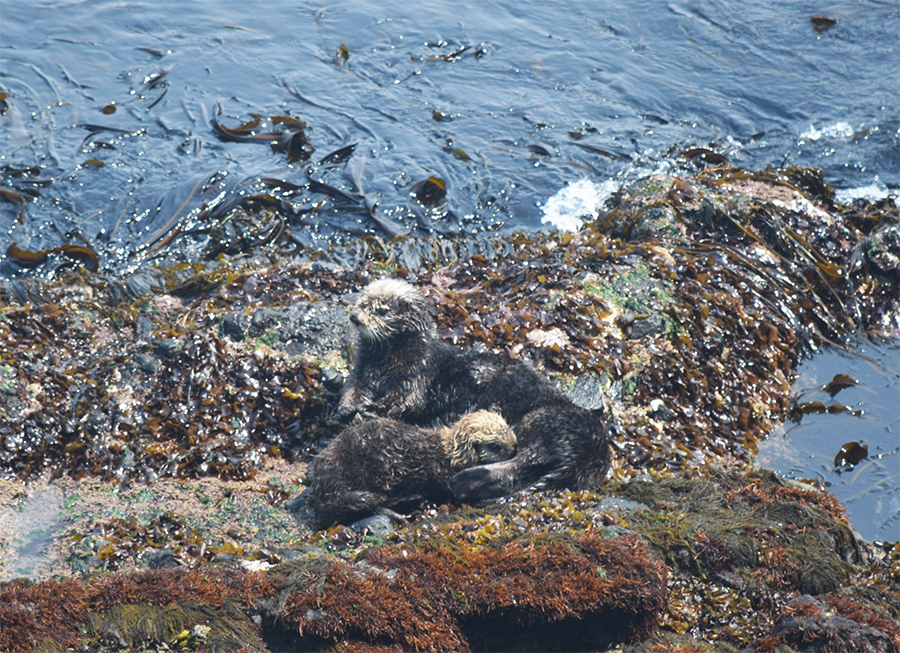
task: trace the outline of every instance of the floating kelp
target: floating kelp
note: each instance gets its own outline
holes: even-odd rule
[[[850,470],[861,461],[868,457],[868,446],[856,441],[852,441],[843,445],[834,460],[834,468],[840,470]]]
[[[16,221],[21,224],[23,222],[25,214],[25,199],[21,193],[8,189],[0,188],[0,198],[10,203],[12,203],[18,206],[16,218]]]
[[[235,128],[225,127],[219,120],[221,109],[218,105],[211,123],[214,131],[221,140],[235,142],[263,142],[270,143],[273,149],[286,154],[288,163],[294,163],[308,160],[315,150],[305,132],[306,124],[298,119],[284,115],[266,117],[259,114],[251,114],[251,120]]]
[[[24,267],[33,267],[44,264],[53,254],[60,254],[67,258],[80,263],[89,271],[96,271],[99,267],[99,259],[97,253],[88,246],[81,245],[67,244],[43,250],[33,251],[23,249],[11,242],[6,251],[7,257]]]
[[[353,143],[338,149],[325,156],[319,161],[319,165],[323,165],[332,166],[339,165],[347,161],[352,155],[356,147],[357,143]]]
[[[728,165],[728,160],[725,156],[715,152],[706,148],[691,148],[680,152],[678,156],[692,161],[701,165],[706,164],[713,166]]]
[[[349,50],[345,44],[341,44],[338,48],[334,56],[334,60],[337,65],[342,68],[349,58]]]
[[[811,16],[809,20],[816,32],[821,33],[827,32],[832,27],[837,24],[837,20],[824,16],[819,15],[815,16]]]
[[[859,382],[846,374],[836,374],[832,380],[821,389],[827,392],[832,398],[841,391],[848,388],[856,386]]]
[[[413,184],[410,189],[410,193],[416,197],[423,205],[432,207],[442,202],[446,195],[446,181],[439,177],[431,176]]]

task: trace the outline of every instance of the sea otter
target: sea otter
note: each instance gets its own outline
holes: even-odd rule
[[[380,512],[389,514],[410,509],[425,500],[440,503],[453,499],[449,483],[451,474],[471,465],[501,461],[515,454],[516,437],[499,414],[481,410],[463,416],[451,428],[425,429],[387,418],[376,418],[351,425],[342,430],[312,462],[307,473],[308,492],[306,505],[312,510],[318,528],[328,527],[335,522],[346,523]]]
[[[531,367],[504,354],[456,348],[438,339],[423,295],[409,283],[388,278],[369,284],[355,306],[350,319],[358,327],[359,339],[356,357],[338,405],[338,416],[345,420],[355,417],[387,417],[425,428],[453,422],[462,415],[478,409],[497,409],[516,434],[519,452],[509,460],[470,467],[452,476],[451,486],[457,499],[472,502],[506,495],[521,489],[570,488],[579,490],[598,486],[609,468],[609,434],[606,424],[591,413],[576,406],[545,378]]]

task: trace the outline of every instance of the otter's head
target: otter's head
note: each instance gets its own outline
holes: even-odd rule
[[[398,336],[416,333],[429,333],[431,324],[424,296],[413,286],[406,282],[394,279],[381,279],[368,285],[352,311],[350,319],[359,330],[360,336],[364,342],[375,344],[384,343]]]
[[[486,410],[480,410],[465,415],[450,429],[448,446],[451,468],[457,470],[476,465],[497,462],[511,458],[515,454],[517,442],[516,436],[500,414]]]

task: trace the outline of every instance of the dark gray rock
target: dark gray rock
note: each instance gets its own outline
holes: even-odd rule
[[[160,358],[171,358],[179,354],[184,347],[184,342],[173,338],[168,338],[160,341],[157,346],[156,353]]]
[[[625,498],[614,496],[610,496],[602,499],[598,504],[596,510],[601,511],[634,512],[640,510],[644,510],[649,509],[649,506],[643,503]]]
[[[333,369],[327,368],[322,368],[322,383],[326,389],[333,393],[337,393],[343,388],[344,382],[344,376],[339,372]]]
[[[158,370],[159,364],[156,358],[149,354],[137,354],[132,357],[132,361],[135,367],[135,368],[148,375],[155,374]]]
[[[648,414],[658,421],[668,421],[674,416],[672,412],[661,399],[655,399],[650,402]]]
[[[606,405],[602,389],[598,380],[590,374],[583,374],[576,379],[574,385],[568,394],[571,401],[576,405],[587,410],[601,413],[606,411]]]
[[[222,336],[229,338],[234,341],[241,341],[246,337],[251,321],[251,317],[242,311],[236,311],[226,315],[222,322],[221,329]]]
[[[303,512],[306,508],[307,498],[309,493],[308,489],[302,492],[292,499],[285,502],[284,506],[287,511],[294,514]]]
[[[630,339],[639,339],[648,336],[656,337],[665,333],[665,320],[659,314],[651,314],[646,317],[638,317],[628,325],[626,336]]]
[[[873,233],[860,243],[859,250],[861,257],[870,268],[887,275],[896,275],[900,270],[900,225],[895,224],[886,224],[877,229]]]
[[[341,351],[346,343],[355,341],[355,333],[349,320],[348,309],[342,305],[319,305],[308,303],[300,303],[280,309],[263,308],[258,310],[250,317],[240,313],[233,313],[226,317],[222,325],[223,333],[235,340],[245,337],[262,338],[273,331],[277,331],[277,341],[270,344],[293,356],[324,357],[329,351]]]
[[[630,240],[639,240],[649,237],[679,238],[686,236],[687,231],[684,226],[679,220],[676,212],[670,206],[650,206],[638,215],[627,230],[626,238]]]
[[[137,319],[134,328],[134,335],[136,340],[143,342],[149,342],[152,338],[152,326],[150,321],[145,315],[140,315]]]
[[[147,566],[153,570],[158,569],[173,568],[178,566],[178,563],[174,556],[174,552],[167,548],[155,551],[147,560]]]
[[[286,314],[290,309],[283,311],[267,308],[263,308],[257,310],[253,315],[247,329],[247,336],[254,338],[258,338],[263,336],[271,329],[276,328],[280,329],[287,320]]]

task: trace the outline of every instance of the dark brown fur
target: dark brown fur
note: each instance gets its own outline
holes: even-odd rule
[[[313,460],[307,473],[308,486],[307,505],[312,511],[318,527],[327,527],[335,522],[348,523],[381,511],[402,512],[415,507],[423,501],[440,503],[452,500],[449,479],[453,472],[474,464],[507,459],[515,453],[516,437],[499,415],[488,411],[477,411],[462,417],[452,428],[425,429],[387,418],[376,418],[348,426]]]
[[[526,364],[502,354],[458,349],[440,340],[434,332],[424,297],[408,283],[390,280],[372,283],[357,303],[351,319],[361,327],[358,353],[339,405],[339,415],[346,420],[355,415],[382,416],[425,427],[454,422],[461,415],[479,409],[497,409],[516,434],[519,452],[509,460],[465,469],[453,476],[450,483],[457,499],[471,502],[506,495],[521,489],[570,488],[579,490],[599,486],[609,467],[609,437],[607,425],[590,412],[575,406],[543,376]]]

